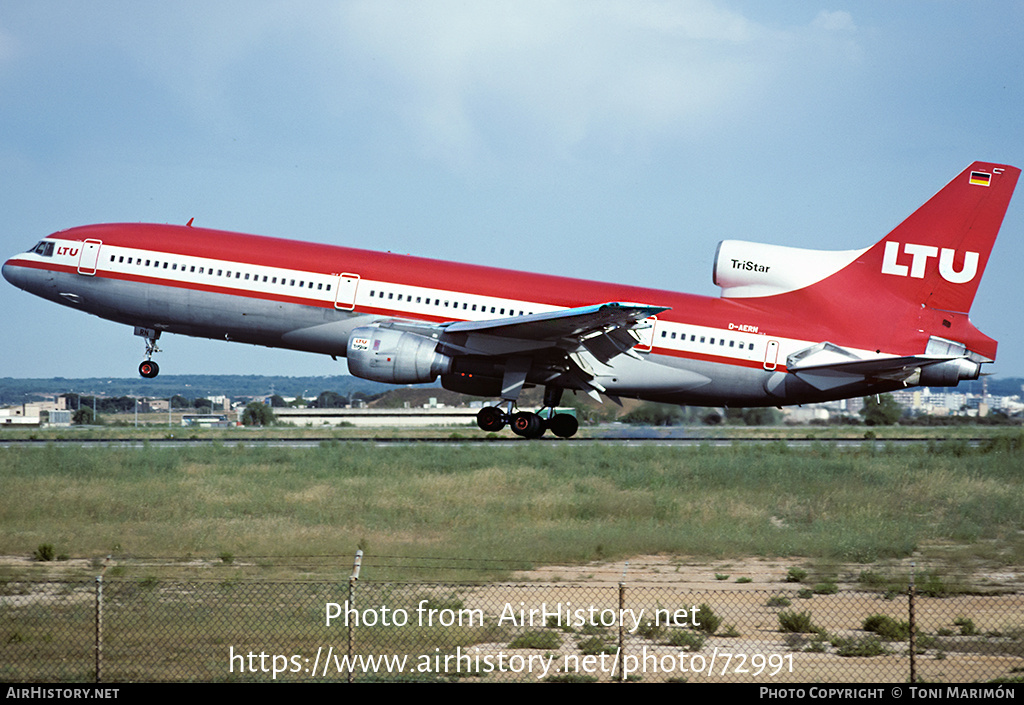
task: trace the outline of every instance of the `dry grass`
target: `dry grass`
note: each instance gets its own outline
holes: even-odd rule
[[[346,565],[358,546],[378,556],[508,561],[505,566],[587,561],[595,558],[660,553],[713,557],[805,555],[821,560],[868,562],[900,558],[934,543],[982,547],[988,561],[1024,564],[1024,479],[1019,471],[1024,452],[1010,442],[981,448],[943,447],[837,449],[827,444],[796,450],[780,445],[723,448],[623,447],[523,443],[510,446],[438,446],[376,447],[371,444],[330,442],[308,450],[227,446],[143,449],[48,447],[0,448],[0,554],[29,556],[43,542],[72,558],[159,556],[164,558],[274,556],[279,562],[333,555]],[[376,577],[409,577],[396,568]],[[484,577],[506,575],[507,566]]]

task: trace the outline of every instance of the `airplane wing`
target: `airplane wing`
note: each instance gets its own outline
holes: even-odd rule
[[[642,321],[667,309],[667,307],[628,303],[610,302],[603,304],[509,318],[458,322],[442,325],[447,336],[465,336],[466,340],[462,345],[468,352],[497,355],[516,353],[528,349],[559,347],[569,351],[575,348],[584,348],[603,363],[620,354],[636,355],[632,348],[641,341],[637,331],[647,326]]]
[[[926,368],[949,363],[977,368],[977,364],[963,355],[923,354],[907,356],[895,356],[871,358],[859,358],[850,351],[826,342],[793,354],[787,360],[787,369],[801,379],[820,390],[825,390],[870,380],[902,382],[909,386],[925,383],[922,379],[922,371]]]
[[[535,382],[583,389],[596,398],[606,389],[596,381],[595,364],[607,365],[613,358],[623,354],[640,359],[634,348],[641,340],[640,331],[652,325],[645,320],[668,308],[644,304],[610,302],[602,304],[508,318],[442,323],[439,350],[452,357],[462,356],[503,365],[502,380],[503,397],[515,398],[528,376]]]

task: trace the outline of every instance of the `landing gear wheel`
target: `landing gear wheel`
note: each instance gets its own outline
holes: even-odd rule
[[[546,424],[540,416],[534,413],[528,412],[518,412],[512,416],[510,425],[514,433],[524,438],[533,439],[541,437],[544,433]]]
[[[159,373],[159,367],[157,363],[150,360],[140,362],[139,369],[139,374],[144,378],[155,378]]]
[[[578,427],[578,420],[570,414],[560,413],[555,415],[546,422],[553,434],[562,438],[568,438],[576,434]]]
[[[489,432],[497,432],[502,430],[505,426],[505,422],[501,410],[496,407],[491,406],[489,407],[484,407],[477,413],[477,423],[480,429]]]

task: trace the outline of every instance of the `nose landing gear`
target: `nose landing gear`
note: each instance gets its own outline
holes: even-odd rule
[[[145,360],[140,364],[138,369],[141,376],[148,379],[155,378],[159,373],[159,365],[155,362],[151,360],[152,355],[160,351],[156,343],[160,336],[160,331],[147,328],[135,327],[135,335],[146,338],[146,347]]]

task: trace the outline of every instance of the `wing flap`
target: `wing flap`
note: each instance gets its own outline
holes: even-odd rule
[[[495,336],[553,342],[567,338],[582,339],[591,334],[597,334],[606,328],[615,329],[631,327],[640,321],[668,309],[664,307],[630,303],[611,302],[602,304],[508,318],[457,322],[443,325],[446,333],[484,333]]]
[[[492,359],[499,364],[510,364],[515,360],[529,359],[534,381],[559,378],[571,387],[584,389],[593,394],[604,391],[604,387],[598,383],[591,362],[606,364],[619,355],[640,358],[633,348],[642,340],[638,332],[651,325],[645,320],[663,311],[668,307],[631,303],[610,302],[602,304],[501,319],[455,322],[441,325],[441,343],[454,355],[467,355]]]

